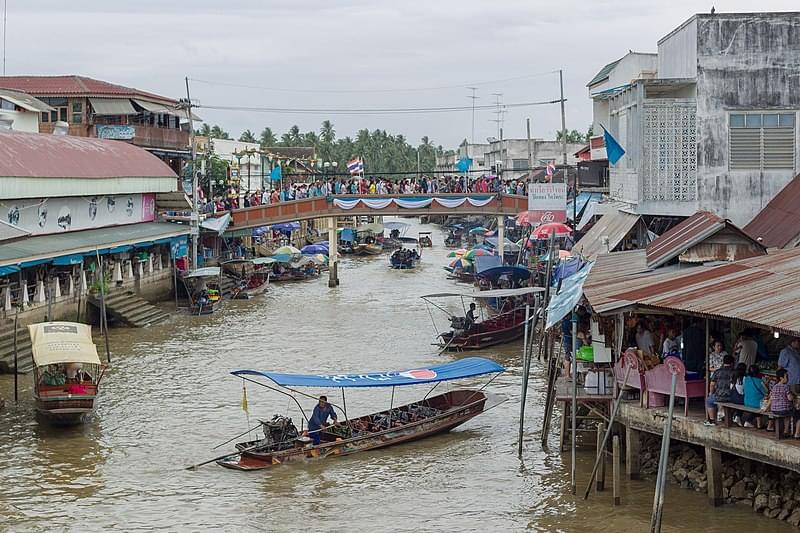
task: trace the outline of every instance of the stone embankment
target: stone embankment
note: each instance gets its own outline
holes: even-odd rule
[[[733,456],[723,455],[723,472],[722,476],[723,498],[726,503],[747,506],[755,512],[770,518],[786,521],[796,527],[800,527],[800,474],[768,465]],[[703,448],[676,441],[672,441],[670,448],[670,454],[668,463],[669,481],[684,488],[706,493],[708,483]],[[649,435],[642,435],[641,472],[643,476],[656,476],[660,449],[660,437]]]

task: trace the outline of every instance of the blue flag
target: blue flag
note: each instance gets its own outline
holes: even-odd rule
[[[276,165],[271,171],[271,180],[274,181],[280,181],[282,178],[282,171],[280,165]]]
[[[472,159],[467,158],[463,158],[458,160],[454,168],[459,172],[467,172],[470,168],[472,164]]]
[[[608,161],[612,164],[616,164],[625,153],[623,148],[606,129],[606,128],[601,125],[603,129],[607,156]]]

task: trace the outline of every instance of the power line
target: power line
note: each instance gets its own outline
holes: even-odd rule
[[[409,88],[373,89],[305,89],[278,87],[272,87],[244,84],[189,78],[190,81],[210,85],[231,87],[278,92],[297,93],[320,93],[337,94],[360,93],[388,93],[411,92],[419,92],[452,89],[463,88],[470,86],[475,86],[502,83],[558,73],[558,70],[541,72],[501,79],[472,82],[462,84],[428,87]]]
[[[488,109],[496,109],[496,104],[479,106],[427,107],[402,108],[282,108],[264,107],[197,104],[192,107],[215,110],[257,112],[262,112],[278,114],[319,114],[342,115],[374,115],[407,114],[444,113]],[[503,104],[503,109],[527,107],[560,103],[561,99],[554,100]]]

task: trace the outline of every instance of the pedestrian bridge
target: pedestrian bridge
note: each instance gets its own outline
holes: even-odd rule
[[[366,195],[347,195],[310,198],[234,210],[231,213],[233,229],[243,229],[295,221],[331,217],[362,216],[399,216],[442,215],[446,216],[473,215],[495,216],[506,215],[513,216],[527,209],[527,197],[503,194],[471,193],[467,194]]]

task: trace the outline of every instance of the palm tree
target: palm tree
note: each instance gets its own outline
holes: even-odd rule
[[[263,147],[267,147],[274,146],[278,141],[277,137],[269,127],[265,127],[262,131],[260,135],[260,143]]]
[[[330,144],[334,143],[336,133],[333,125],[330,120],[323,120],[320,130],[320,138],[323,143]]]
[[[220,126],[214,125],[211,129],[209,135],[210,138],[214,138],[226,140],[230,138],[229,134],[223,130]]]
[[[291,146],[298,146],[302,141],[300,130],[297,125],[293,125],[289,130],[288,134],[291,142]]]
[[[210,137],[211,133],[211,128],[209,124],[207,123],[203,123],[200,129],[195,131],[195,134],[203,136]]]
[[[241,134],[239,138],[239,142],[244,142],[253,143],[257,142],[256,138],[251,130],[247,129]]]

